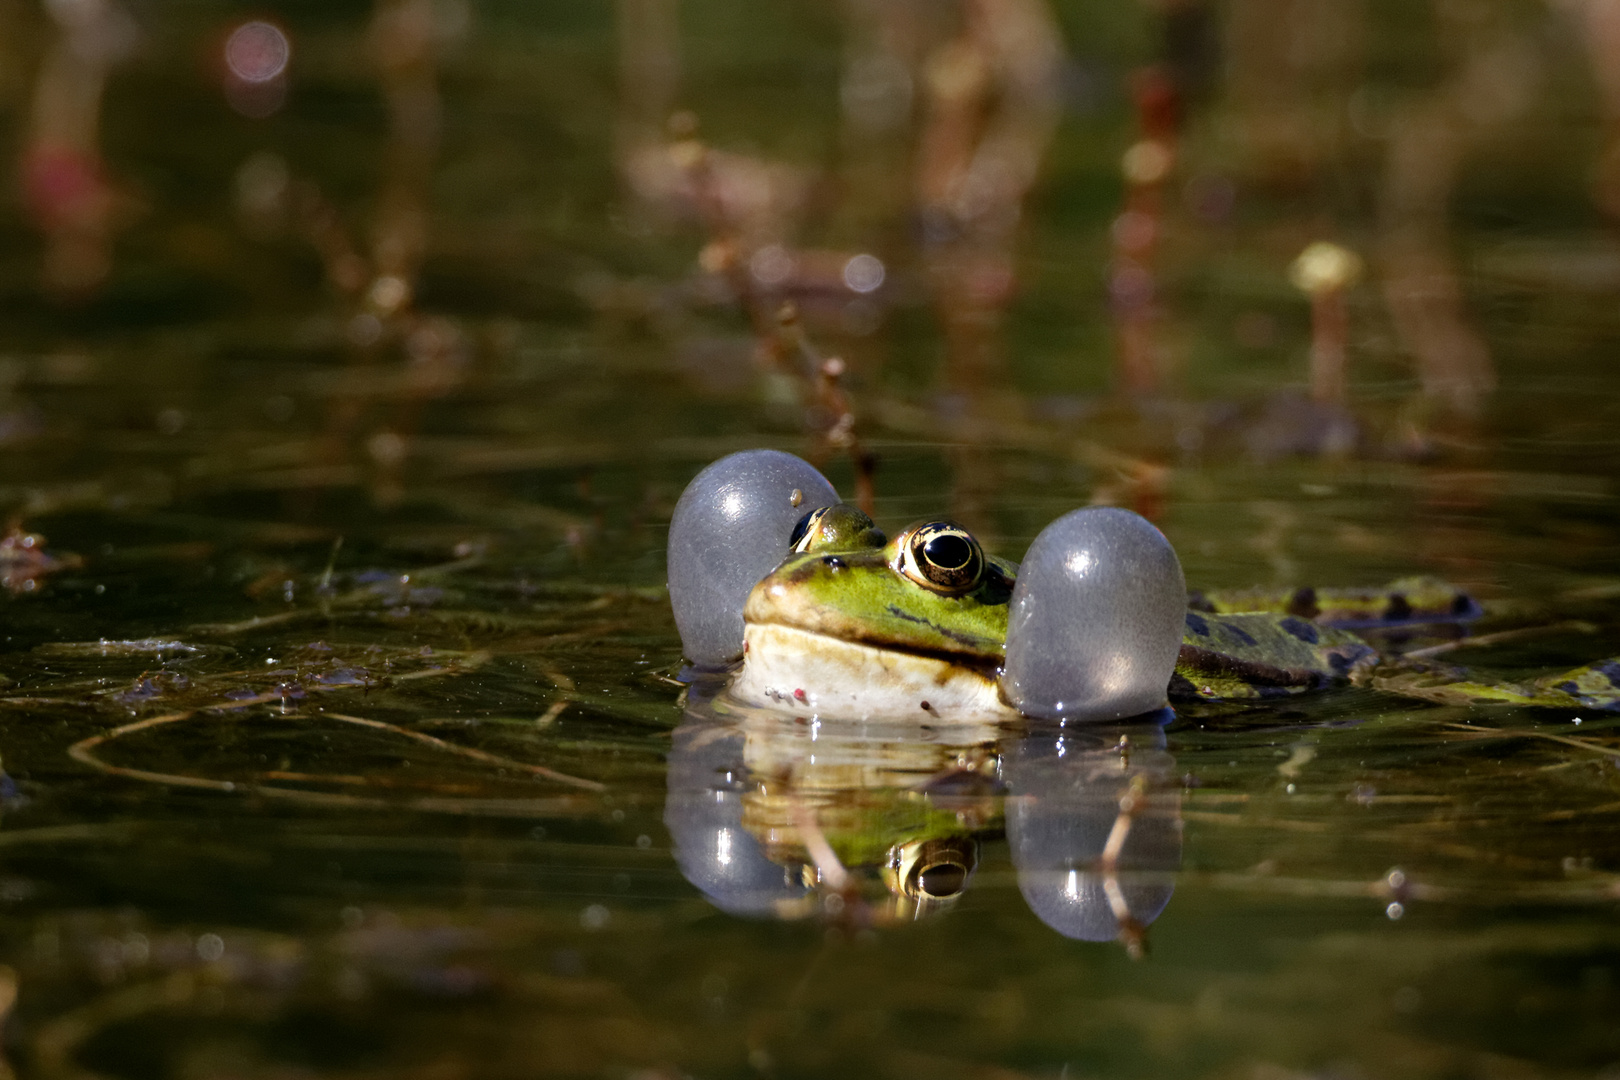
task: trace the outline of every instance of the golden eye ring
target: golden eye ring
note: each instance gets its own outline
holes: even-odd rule
[[[952,522],[936,521],[914,527],[899,545],[898,570],[914,582],[932,591],[949,596],[963,595],[975,588],[984,577],[985,559],[981,545],[969,532]]]

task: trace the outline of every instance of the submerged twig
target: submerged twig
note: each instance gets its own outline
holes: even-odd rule
[[[207,707],[143,719],[84,738],[68,748],[70,758],[103,774],[151,783],[230,793],[249,792],[267,797],[298,799],[312,804],[378,807],[396,805],[386,800],[283,788],[252,781],[234,781],[125,767],[105,761],[95,751],[116,739],[194,718]],[[543,779],[595,793],[605,791],[606,785],[545,767],[462,746],[386,722],[346,714],[318,713],[301,715],[310,719],[322,717],[397,735],[441,751],[500,768],[515,769]],[[266,779],[307,779],[324,783],[372,784],[376,782],[364,777],[297,774],[281,771],[264,774]],[[487,802],[509,809],[532,801],[518,800],[467,800],[463,810],[479,812]],[[420,799],[407,805],[419,809],[442,810],[453,807],[444,799]],[[228,702],[227,706],[240,707],[245,702]],[[548,805],[559,802],[547,799]]]
[[[81,740],[68,748],[68,755],[75,760],[105,774],[149,782],[227,792],[235,792],[239,786],[234,782],[133,769],[104,762],[93,753],[96,748],[115,739],[153,728],[186,720],[196,715],[197,709],[133,722]]]
[[[1519,738],[1538,739],[1560,743],[1620,759],[1620,748],[1608,747],[1587,739],[1527,729],[1483,729],[1467,723],[1449,723],[1444,726],[1475,739],[1508,738]]]
[[[1594,624],[1581,620],[1567,620],[1559,623],[1510,629],[1488,634],[1461,638],[1406,652],[1401,657],[1409,659],[1425,659],[1445,654],[1462,648],[1491,646],[1503,643],[1562,633],[1594,633],[1598,629]]]
[[[1119,938],[1132,958],[1139,959],[1145,952],[1145,925],[1133,915],[1118,878],[1119,861],[1138,814],[1147,803],[1147,782],[1144,776],[1136,775],[1119,802],[1119,810],[1097,863],[1102,880],[1103,889],[1113,915],[1119,926]]]
[[[597,792],[606,791],[606,785],[559,772],[540,765],[521,762],[484,751],[447,742],[436,737],[381,721],[344,714],[326,712],[320,715],[330,719],[392,733],[448,753],[455,754],[498,767],[513,768],[563,784]]]

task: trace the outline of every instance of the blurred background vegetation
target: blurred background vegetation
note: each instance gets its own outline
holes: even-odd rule
[[[1161,420],[1141,448],[1172,457],[1226,437],[1262,458],[1298,453],[1422,456],[1471,438],[1483,417],[1511,427],[1523,417],[1496,395],[1602,366],[1615,338],[1620,265],[1611,230],[1620,208],[1620,32],[1607,0],[1455,0],[1418,4],[1174,0],[1120,5],[1010,1],[753,5],[665,0],[546,6],[492,3],[281,4],[252,20],[219,5],[7,0],[0,15],[0,141],[16,178],[0,226],[0,347],[18,355],[132,349],[128,425],[214,412],[194,396],[215,361],[276,351],[288,362],[416,364],[421,396],[443,401],[542,338],[593,348],[593,363],[656,371],[625,403],[658,414],[661,380],[788,407],[783,429],[831,430],[816,378],[771,342],[779,303],[796,300],[818,354],[842,357],[857,431],[881,431],[905,415],[888,394],[933,410],[909,422],[969,430],[939,399],[971,400],[981,425],[1034,420],[1073,428],[1112,402]],[[1349,251],[1348,275],[1311,301],[1290,280],[1290,264],[1318,240]],[[327,449],[446,422],[447,403],[403,424],[324,418]],[[876,256],[880,284],[860,293],[841,274],[856,254]],[[71,382],[74,364],[61,356],[41,381]],[[1293,387],[1302,405],[1256,405]]]

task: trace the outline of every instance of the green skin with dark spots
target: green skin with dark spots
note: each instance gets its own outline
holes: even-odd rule
[[[1455,666],[1386,658],[1343,625],[1372,628],[1467,618],[1480,610],[1466,594],[1436,579],[1412,578],[1378,589],[1255,590],[1194,594],[1178,662],[1168,690],[1172,702],[1240,702],[1286,696],[1351,681],[1411,697],[1446,704],[1495,704],[1620,712],[1620,659],[1612,659],[1522,684],[1488,680]],[[789,557],[761,584],[782,587],[755,590],[745,617],[751,622],[778,622],[846,641],[942,659],[992,674],[1003,666],[1010,596],[1017,564],[987,556],[985,573],[977,587],[962,597],[943,596],[913,581],[898,569],[902,537],[888,543],[868,517],[852,507],[840,506],[828,511]]]

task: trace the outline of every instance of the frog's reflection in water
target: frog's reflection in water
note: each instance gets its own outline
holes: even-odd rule
[[[1135,953],[1144,931],[1168,904],[1181,857],[1180,791],[1161,725],[1005,730],[989,725],[921,728],[914,724],[825,723],[714,702],[695,686],[686,721],[673,735],[665,813],[681,873],[719,908],[734,915],[791,919],[820,914],[847,922],[882,925],[920,917],[949,907],[971,886],[984,842],[1005,835],[1020,892],[1041,921],[1067,937],[1092,941],[1120,940]]]
[[[1142,933],[1169,904],[1182,854],[1181,790],[1161,725],[1033,730],[1002,744],[1002,775],[1008,787],[1004,829],[1021,891],[1034,914],[1064,936],[1091,941],[1121,940],[1135,954],[1143,947]]]

